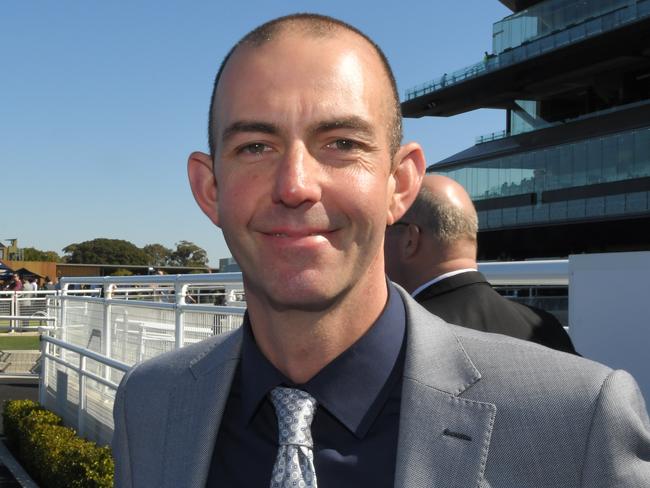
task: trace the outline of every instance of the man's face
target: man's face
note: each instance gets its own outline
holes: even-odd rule
[[[216,134],[215,175],[217,183],[217,221],[234,256],[242,268],[249,298],[265,301],[278,309],[320,310],[328,307],[352,288],[383,280],[382,242],[394,188],[388,137],[390,93],[382,65],[365,41],[346,31],[331,38],[314,38],[288,33],[257,48],[240,48],[230,60],[221,78],[215,105]]]

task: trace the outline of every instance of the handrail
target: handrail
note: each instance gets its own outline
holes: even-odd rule
[[[76,353],[87,357],[102,364],[106,365],[112,368],[117,369],[123,372],[127,372],[131,367],[130,365],[95,352],[93,351],[73,344],[44,334],[41,338],[42,341],[48,342]]]

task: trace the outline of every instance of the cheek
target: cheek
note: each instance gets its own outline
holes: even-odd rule
[[[365,214],[371,221],[376,219],[380,222],[381,226],[385,226],[386,213],[388,209],[388,198],[387,194],[386,181],[374,174],[367,174],[362,177],[346,182],[342,188],[346,188],[350,200],[355,203],[361,213]]]
[[[260,181],[263,181],[260,176],[254,173],[245,174],[241,172],[223,175],[219,180],[218,186],[219,190],[219,199],[220,205],[226,205],[227,207],[238,206],[244,204],[249,200],[254,199],[264,191],[260,186]],[[226,210],[232,210],[231,207]]]
[[[260,190],[257,186],[259,178],[254,175],[243,176],[245,175],[228,175],[220,180],[219,187],[219,216],[222,227],[228,228],[232,228],[234,224],[248,221],[250,217],[251,208]]]

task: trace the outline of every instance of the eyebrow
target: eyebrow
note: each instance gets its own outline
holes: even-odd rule
[[[222,137],[222,142],[226,142],[230,138],[239,133],[256,132],[274,135],[278,134],[280,132],[278,127],[270,123],[250,121],[238,121],[229,125],[224,131]]]
[[[371,124],[361,117],[355,116],[351,116],[343,118],[323,121],[316,124],[310,131],[313,134],[318,134],[340,129],[354,130],[368,137],[374,136],[375,132]],[[270,123],[255,121],[236,121],[228,126],[224,131],[221,139],[223,143],[237,134],[255,132],[276,135],[280,133],[280,129],[275,125]]]
[[[336,119],[328,121],[324,121],[317,124],[315,126],[311,131],[312,133],[317,134],[339,129],[347,129],[359,132],[368,137],[374,136],[375,131],[372,125],[363,118],[356,116],[351,116],[340,119]]]

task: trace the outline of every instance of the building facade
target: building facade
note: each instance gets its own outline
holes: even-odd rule
[[[480,108],[504,109],[505,130],[477,138],[475,145],[429,167],[428,171],[448,175],[464,185],[472,197],[479,215],[479,260],[565,256],[585,252],[631,251],[650,249],[650,77],[650,0],[503,0],[515,12],[494,24],[492,50],[482,61],[409,90],[402,105],[405,117],[451,116]]]

